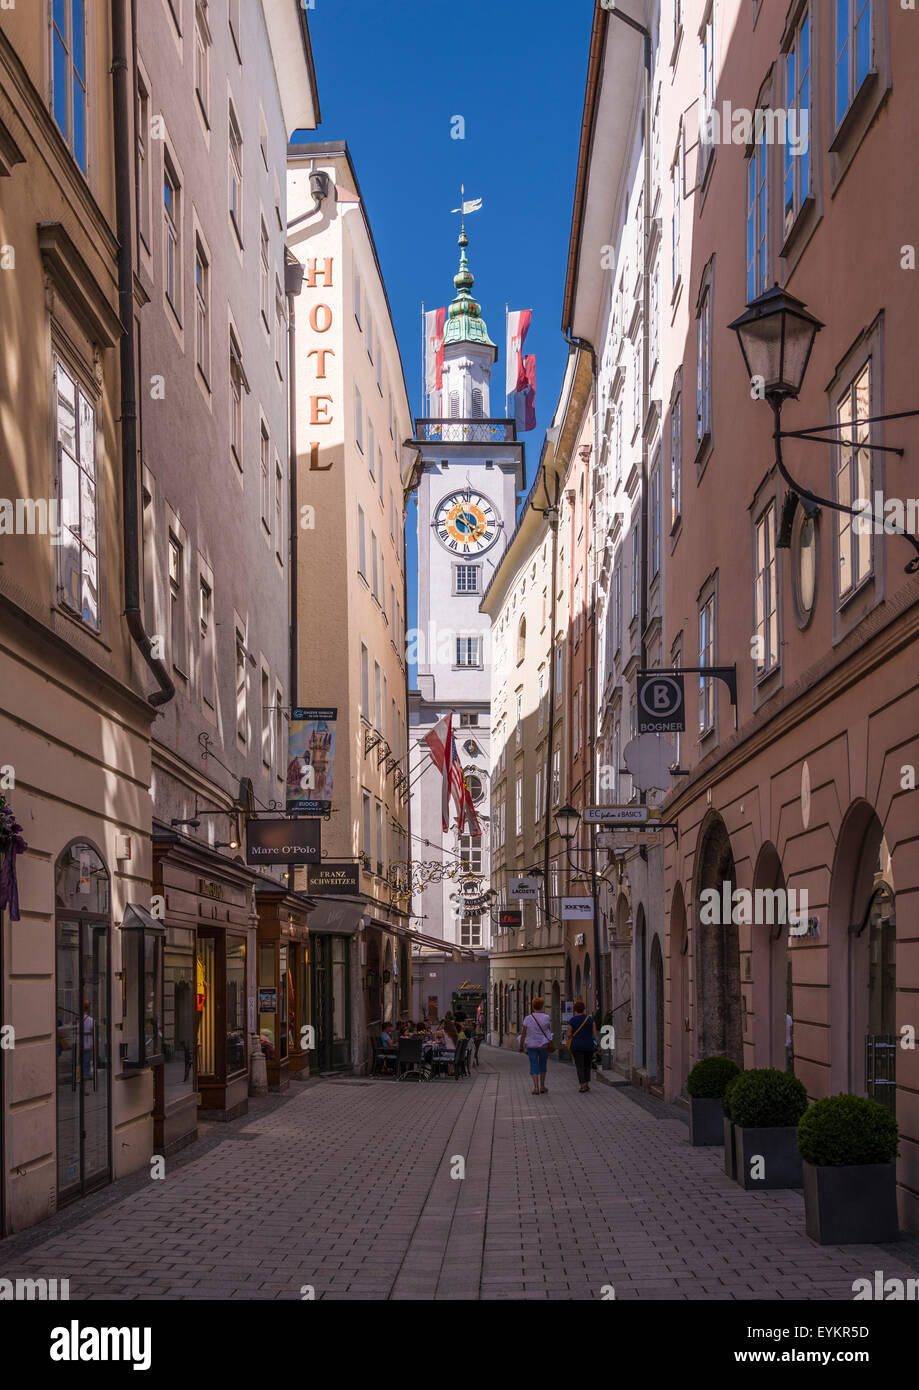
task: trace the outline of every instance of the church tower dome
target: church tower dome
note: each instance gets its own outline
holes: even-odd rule
[[[463,224],[458,240],[460,255],[459,269],[453,278],[456,293],[448,309],[444,330],[441,410],[443,418],[462,419],[488,418],[490,414],[490,383],[491,369],[497,357],[498,349],[489,336],[480,306],[473,293],[474,277],[469,267],[466,251],[468,238]]]

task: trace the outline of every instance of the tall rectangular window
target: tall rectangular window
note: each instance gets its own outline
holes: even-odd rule
[[[354,392],[354,425],[355,441],[359,450],[363,453],[363,406],[361,394],[355,383]]]
[[[359,502],[357,527],[358,535],[358,572],[362,577],[367,578],[366,537],[365,530],[365,511]]]
[[[378,448],[377,470],[378,494],[381,507],[384,505],[384,472],[382,447]]]
[[[184,675],[187,670],[185,620],[185,563],[184,548],[176,536],[170,530],[168,542],[168,572],[170,599],[170,652],[173,666]]]
[[[835,0],[835,125],[839,126],[871,68],[872,62],[872,0]]]
[[[378,876],[382,876],[384,872],[385,857],[384,842],[384,831],[383,808],[380,800],[376,800],[375,806],[376,816],[376,872]]]
[[[651,579],[657,575],[660,569],[661,547],[661,491],[660,462],[659,457],[652,468],[650,480],[649,555],[649,571]]]
[[[284,549],[283,534],[283,474],[279,458],[276,454],[275,463],[275,548],[277,559],[283,564]]]
[[[355,274],[353,282],[353,306],[354,316],[359,329],[361,328],[362,314],[362,286],[360,276]]]
[[[523,710],[523,696],[522,692],[517,692],[515,699],[515,746],[520,747],[522,740]]]
[[[374,665],[374,704],[375,718],[374,727],[379,734],[383,734],[383,706],[382,683],[382,674],[380,665],[375,660]]]
[[[480,666],[479,645],[479,639],[477,635],[456,637],[456,666],[461,667],[476,667]]]
[[[756,522],[755,534],[754,617],[755,652],[754,656],[757,672],[763,674],[774,669],[779,660],[778,638],[777,577],[775,547],[775,504],[771,502]]]
[[[260,222],[260,305],[264,328],[270,332],[271,293],[270,242],[268,229],[265,220],[261,217]]]
[[[240,348],[232,329],[230,333],[230,438],[232,455],[239,469],[243,470],[243,411],[242,400],[245,381]]]
[[[163,209],[164,219],[164,287],[167,298],[178,318],[181,312],[180,296],[181,252],[180,185],[167,153],[164,157]]]
[[[872,497],[872,475],[870,441],[870,425],[855,423],[871,416],[871,364],[869,360],[836,403],[836,418],[839,429],[836,447],[835,496],[839,504],[850,507]],[[838,557],[838,595],[841,600],[859,586],[870,573],[872,568],[871,523],[866,520],[859,521],[847,512],[837,512],[836,517]]]
[[[369,652],[367,646],[362,641],[361,646],[361,714],[369,724],[371,716],[369,687]]]
[[[247,742],[248,727],[247,722],[247,656],[244,635],[241,630],[237,627],[236,635],[235,683],[236,699],[236,724],[238,737],[243,743]]]
[[[372,577],[371,590],[374,598],[379,601],[379,574],[378,543],[375,531],[371,530],[371,571]]]
[[[682,393],[678,377],[671,403],[670,426],[670,526],[672,531],[681,516],[682,496]]]
[[[697,443],[701,444],[711,433],[711,388],[712,366],[711,307],[711,289],[707,283],[701,296],[697,318]]]
[[[683,191],[682,186],[682,172],[681,139],[677,146],[677,150],[670,172],[671,198],[671,291],[674,292],[681,275],[681,236]]]
[[[516,779],[515,790],[515,832],[517,836],[523,835],[523,779],[522,775],[518,775]]]
[[[369,472],[372,480],[376,480],[375,464],[376,460],[375,435],[374,425],[368,413],[367,424],[367,437],[368,447],[367,451]]]
[[[638,616],[639,610],[640,584],[640,535],[637,523],[632,532],[631,557],[631,596],[630,619],[634,619]]]
[[[238,240],[241,246],[243,242],[242,226],[243,208],[243,144],[241,131],[232,104],[230,102],[228,120],[229,162],[229,210],[232,223]]]
[[[283,382],[284,376],[284,366],[286,351],[286,342],[287,322],[285,301],[279,278],[275,276],[275,366],[279,377]]]
[[[808,7],[802,14],[785,61],[785,101],[789,126],[794,118],[799,139],[797,149],[790,139],[786,140],[784,156],[784,235],[788,234],[810,192],[810,135],[813,125],[811,109],[810,32],[810,12]]]
[[[553,751],[552,774],[552,799],[553,805],[559,804],[561,793],[561,749],[557,747]]]
[[[261,727],[262,761],[265,767],[270,768],[272,761],[272,751],[271,747],[272,729],[270,683],[269,672],[263,667],[261,674]]]
[[[86,135],[87,113],[86,38],[85,0],[54,0],[51,19],[52,47],[52,108],[55,121],[81,170],[87,173],[87,150]]]
[[[751,302],[766,290],[768,278],[768,175],[769,147],[766,145],[765,120],[760,139],[753,147],[747,159],[746,232],[746,273],[747,303]]]
[[[97,524],[96,418],[94,405],[74,378],[58,360],[55,365],[57,481],[61,528],[58,562],[59,591],[62,602],[91,628],[99,629],[99,590]]]
[[[618,561],[615,566],[613,581],[614,593],[613,597],[614,615],[614,652],[620,652],[622,644],[622,564],[624,548],[619,551]]]
[[[202,698],[212,710],[216,707],[215,682],[215,634],[213,614],[213,599],[211,587],[203,578],[199,578],[199,630],[200,634],[199,657],[199,666]]]
[[[209,50],[211,39],[207,18],[207,7],[206,0],[196,0],[195,29],[195,91],[200,110],[206,125],[209,125]]]
[[[699,610],[699,665],[703,667],[715,664],[715,596],[712,592],[702,603]],[[709,677],[699,677],[699,734],[701,738],[714,728],[715,716],[715,701],[714,680]]]
[[[145,81],[138,72],[137,79],[136,110],[137,187],[136,192],[136,212],[138,232],[147,250],[151,250],[150,220],[151,196],[150,123],[150,97]]]
[[[270,438],[266,424],[263,420],[260,425],[260,510],[262,524],[266,532],[270,534]]]
[[[362,793],[362,853],[364,857],[364,867],[369,871],[371,866],[372,854],[372,799],[370,793],[365,790]]]
[[[196,334],[196,363],[206,383],[209,379],[210,365],[210,328],[209,305],[210,295],[209,262],[200,239],[196,236],[195,255]]]
[[[713,152],[713,146],[710,140],[705,138],[710,135],[712,127],[711,115],[714,110],[716,99],[715,48],[714,0],[710,2],[700,32],[701,98],[699,117],[700,126],[709,154]]]

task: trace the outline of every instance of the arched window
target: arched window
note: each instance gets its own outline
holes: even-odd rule
[[[518,664],[524,660],[526,640],[526,622],[525,617],[522,617],[519,623],[517,641],[517,655],[516,659]]]

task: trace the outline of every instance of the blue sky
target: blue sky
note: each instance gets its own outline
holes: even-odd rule
[[[482,197],[483,209],[467,219],[468,253],[478,300],[500,356],[493,377],[492,414],[503,415],[505,307],[534,310],[526,350],[537,355],[537,428],[525,435],[528,488],[558,395],[568,350],[561,333],[561,309],[592,9],[591,0],[533,0],[524,7],[505,0],[388,0],[316,0],[309,17],[323,120],[307,140],[347,140],[357,172],[389,294],[413,415],[422,414],[420,303],[431,309],[449,303],[458,262],[459,218],[450,215],[464,183],[467,198]],[[414,626],[416,609],[416,516],[413,504],[408,520],[408,627]],[[458,114],[465,119],[465,139],[451,139],[451,120]]]

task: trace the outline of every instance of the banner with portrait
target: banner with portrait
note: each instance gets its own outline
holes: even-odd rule
[[[310,814],[325,814],[332,808],[337,708],[296,707],[291,710],[289,740],[286,803],[286,811]]]

